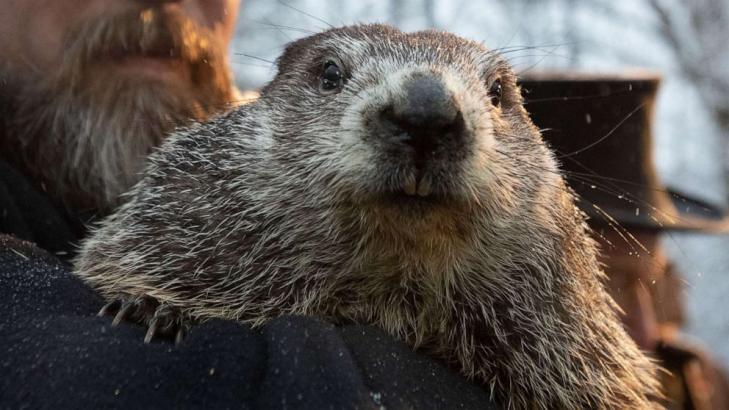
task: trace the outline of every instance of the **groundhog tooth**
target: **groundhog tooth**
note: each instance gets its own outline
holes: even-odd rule
[[[424,197],[428,196],[431,192],[431,185],[430,178],[427,177],[423,177],[420,181],[419,185],[418,186],[417,194],[422,197]]]
[[[405,180],[403,185],[403,189],[406,195],[412,196],[416,195],[417,190],[415,177],[413,175],[409,175]]]

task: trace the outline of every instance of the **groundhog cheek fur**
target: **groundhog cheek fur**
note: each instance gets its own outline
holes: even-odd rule
[[[126,203],[96,227],[75,261],[76,273],[110,300],[146,295],[191,323],[221,317],[258,326],[281,314],[321,315],[334,322],[351,321],[376,325],[420,350],[454,365],[466,376],[483,384],[509,408],[647,408],[658,395],[654,366],[627,336],[616,317],[616,307],[602,287],[603,274],[596,260],[596,247],[551,154],[524,110],[514,74],[496,53],[450,34],[431,31],[406,34],[381,24],[337,28],[291,43],[278,61],[278,73],[258,100],[211,121],[175,133],[150,158],[143,179],[129,192]],[[383,117],[409,101],[402,90],[424,76],[438,84],[458,112],[459,130],[426,150],[424,159],[414,157],[413,150]],[[341,68],[343,80],[339,90],[322,89],[322,68],[332,63]]]

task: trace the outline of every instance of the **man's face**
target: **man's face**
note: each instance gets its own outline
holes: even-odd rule
[[[654,307],[656,302],[652,299],[652,287],[662,280],[666,267],[666,257],[659,242],[659,235],[655,232],[635,230],[628,232],[605,231],[600,241],[602,246],[602,258],[608,278],[607,290],[623,311],[622,320],[629,334],[643,350],[654,350],[659,337],[659,325]]]
[[[68,44],[64,44],[77,28],[99,18],[108,18],[128,13],[137,13],[146,8],[155,7],[180,13],[202,28],[208,29],[214,43],[225,49],[233,35],[239,0],[136,1],[127,0],[7,0],[0,15],[0,54],[5,62],[11,64],[13,71],[22,74],[49,76],[62,65]],[[102,66],[111,70],[107,75],[141,75],[156,79],[175,81],[187,81],[179,65],[174,65],[171,59],[131,56],[125,59],[121,57]]]
[[[137,181],[146,155],[175,127],[192,119],[201,120],[230,106],[233,94],[232,81],[227,59],[227,49],[234,27],[239,0],[140,1],[124,0],[9,0],[0,15],[0,96],[13,103],[11,142],[28,169],[60,199],[76,208],[107,208],[117,204],[119,195]]]

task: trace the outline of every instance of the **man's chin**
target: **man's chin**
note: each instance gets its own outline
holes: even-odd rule
[[[191,78],[189,66],[177,60],[146,57],[131,57],[120,60],[100,62],[87,70],[86,75],[75,87],[74,93],[92,104],[117,105],[112,101],[116,98],[120,100],[118,104],[135,104],[135,101],[160,99],[162,103],[174,105],[173,109],[184,111],[186,103],[192,104],[202,91],[196,88]]]
[[[161,83],[188,84],[192,81],[189,65],[185,64],[182,60],[175,58],[140,56],[129,56],[104,62],[99,64],[97,69],[101,75],[121,76],[136,81],[149,81]]]
[[[57,87],[47,88],[25,95],[19,116],[28,121],[19,127],[21,146],[26,147],[25,156],[32,171],[39,174],[54,196],[72,209],[96,209],[104,213],[120,204],[120,196],[139,180],[147,155],[164,140],[170,131],[193,120],[203,120],[213,112],[220,110],[224,104],[221,97],[226,92],[211,94],[194,88],[190,81],[160,81],[153,76],[177,76],[173,69],[171,73],[150,73],[155,62],[146,67],[138,68],[127,67],[98,74],[88,72],[77,89]],[[117,75],[116,71],[128,70],[127,75]]]

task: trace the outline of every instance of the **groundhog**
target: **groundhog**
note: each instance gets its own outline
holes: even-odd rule
[[[278,74],[261,92],[260,99],[220,117],[175,133],[149,159],[143,179],[128,193],[127,202],[100,224],[83,244],[75,263],[75,272],[110,301],[103,311],[116,313],[115,321],[136,319],[149,327],[147,338],[212,318],[225,318],[256,326],[282,314],[317,315],[336,323],[355,322],[378,326],[411,346],[457,367],[465,376],[485,385],[508,409],[648,408],[659,394],[653,365],[627,336],[616,315],[616,305],[605,292],[593,240],[551,153],[524,108],[514,73],[502,57],[478,43],[437,31],[405,33],[384,25],[363,25],[332,29],[291,43],[277,62]]]

